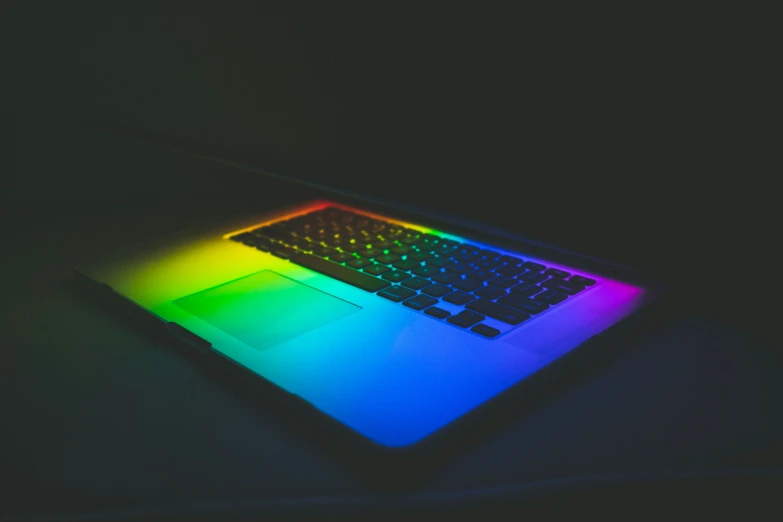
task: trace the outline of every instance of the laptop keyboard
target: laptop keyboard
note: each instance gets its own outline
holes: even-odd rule
[[[431,318],[491,339],[564,302],[595,284],[595,280],[518,257],[508,255],[335,207],[329,207],[235,235],[230,239],[287,260],[420,312]]]

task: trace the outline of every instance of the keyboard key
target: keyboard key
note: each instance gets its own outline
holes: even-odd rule
[[[492,300],[496,299],[499,297],[506,295],[506,291],[504,289],[494,286],[485,286],[473,292],[476,296]]]
[[[488,326],[484,324],[477,324],[470,330],[473,332],[478,333],[478,334],[489,338],[493,338],[500,334],[500,331],[495,328]]]
[[[511,292],[527,297],[529,297],[535,294],[542,292],[544,289],[532,283],[524,282],[512,288]]]
[[[476,267],[488,270],[492,270],[503,265],[503,263],[499,261],[489,259],[491,260],[480,260],[475,262],[474,264]]]
[[[424,313],[434,317],[438,319],[443,319],[450,316],[451,313],[438,307],[432,306],[424,310]]]
[[[501,257],[500,253],[490,250],[485,249],[478,252],[479,257],[483,260],[497,260]]]
[[[411,252],[407,255],[407,259],[417,261],[424,261],[433,257],[432,255],[425,251],[415,251]]]
[[[518,266],[523,262],[522,259],[507,255],[504,255],[499,258],[499,261],[503,262],[510,266]]]
[[[260,231],[262,229],[255,229],[245,233],[252,235],[252,237],[259,238],[263,238],[264,240],[273,242],[280,241],[276,238],[272,238],[265,234]],[[251,239],[241,234],[244,240]]]
[[[497,269],[495,272],[500,275],[504,276],[511,277],[518,275],[525,271],[524,269],[518,266],[507,265]]]
[[[412,277],[401,282],[400,284],[411,289],[418,290],[427,286],[432,283],[428,280],[423,278],[417,277]]]
[[[458,305],[463,305],[477,298],[472,295],[461,291],[456,291],[443,297],[443,300],[450,303]]]
[[[516,309],[521,310],[530,314],[537,314],[542,312],[549,308],[549,304],[540,301],[536,301],[527,297],[517,294],[509,294],[509,295],[502,297],[497,300],[497,303],[515,308]]]
[[[437,303],[438,299],[424,295],[420,295],[410,298],[403,302],[403,305],[407,306],[416,310],[421,310]]]
[[[434,246],[431,250],[439,255],[445,255],[449,257],[457,253],[459,247],[446,245],[441,243]]]
[[[576,294],[585,289],[583,288],[585,287],[577,282],[568,281],[557,278],[553,278],[540,284],[545,288],[562,292],[572,295]]]
[[[283,245],[278,244],[273,247],[270,251],[272,255],[283,259],[287,259],[297,253],[293,248],[290,248]]]
[[[375,261],[380,263],[387,264],[391,264],[396,262],[401,259],[399,255],[393,254],[384,254],[374,257]]]
[[[548,276],[540,273],[532,272],[528,272],[517,276],[517,279],[522,281],[527,282],[534,284],[539,283],[548,279]]]
[[[510,307],[506,306],[484,299],[479,299],[466,304],[466,308],[513,325],[519,324],[530,317],[527,313],[516,310]]]
[[[312,253],[320,257],[327,257],[337,253],[337,251],[333,248],[320,245],[314,245],[312,249]]]
[[[394,283],[398,283],[407,279],[411,277],[411,275],[405,272],[396,270],[394,271],[385,273],[381,277],[386,280]]]
[[[265,229],[269,231],[267,226],[262,229],[256,229],[251,232],[255,237],[274,243],[283,241],[291,237],[286,233],[280,233],[272,234],[261,231]]]
[[[373,264],[369,259],[359,258],[354,257],[354,258],[346,262],[346,265],[356,269],[360,269],[369,266]]]
[[[529,261],[524,263],[521,266],[526,269],[529,270],[536,272],[540,272],[546,268],[544,265],[537,263]]]
[[[352,255],[347,253],[338,253],[328,256],[328,260],[338,263],[349,261],[356,258]]]
[[[421,237],[423,238],[421,242],[417,244],[418,249],[429,251],[437,247],[438,241],[436,236],[428,237],[427,238],[428,234],[425,234]]]
[[[346,231],[341,232],[337,229],[332,235],[334,236],[328,241],[331,243],[342,248],[350,247],[354,250],[358,249],[362,249],[366,246],[359,243],[359,244],[356,243],[353,236]]]
[[[311,242],[303,238],[297,238],[287,243],[298,250],[305,251],[311,251],[312,247],[313,246]]]
[[[421,277],[430,277],[442,271],[439,268],[431,266],[420,266],[411,270],[412,273]]]
[[[254,242],[255,244],[255,248],[261,251],[265,252],[269,252],[274,245],[274,244],[267,240],[262,238],[256,238]],[[252,246],[254,245],[249,245]]]
[[[432,267],[443,268],[450,265],[454,264],[456,262],[449,258],[443,257],[438,257],[427,260],[425,264]]]
[[[425,287],[421,290],[425,294],[436,297],[440,297],[452,292],[452,289],[446,286],[438,284],[430,284],[429,286]]]
[[[374,248],[378,248],[384,250],[394,248],[398,246],[394,241],[388,240],[374,240],[370,242]]]
[[[463,263],[453,263],[455,264],[450,264],[445,267],[446,270],[458,274],[465,274],[473,270],[473,266]]]
[[[480,288],[485,285],[479,280],[466,278],[452,283],[452,287],[462,291],[471,292]]]
[[[453,255],[453,259],[459,262],[468,264],[480,260],[479,256],[474,252],[470,252],[468,253],[458,253]]]
[[[554,277],[563,278],[570,276],[570,273],[567,272],[562,270],[551,268],[544,272],[544,274]]]
[[[399,302],[414,296],[416,292],[400,286],[395,285],[388,288],[384,290],[377,292],[377,295],[393,301],[395,302]]]
[[[382,274],[391,270],[390,268],[384,265],[380,264],[375,264],[364,269],[364,272],[373,275],[378,276]]]
[[[447,319],[448,322],[460,327],[465,328],[472,326],[477,323],[485,319],[485,316],[478,313],[468,310],[464,310],[457,314],[452,316]]]
[[[420,267],[421,263],[416,261],[410,260],[399,260],[401,261],[394,262],[393,265],[396,268],[400,270],[412,270],[413,268]]]
[[[476,279],[481,281],[485,281],[492,278],[496,276],[496,274],[490,270],[479,269],[466,273],[466,277]]]
[[[461,280],[460,275],[454,273],[448,272],[442,272],[432,276],[431,279],[432,281],[446,285],[454,283]]]
[[[419,235],[407,235],[400,238],[399,241],[404,244],[411,246],[415,245],[423,241],[423,238]]]
[[[595,285],[596,281],[586,277],[575,275],[569,279],[569,281],[574,282],[581,284],[585,286],[590,286]]]
[[[369,248],[371,249],[366,249],[358,252],[359,256],[363,257],[364,258],[371,259],[377,256],[379,256],[383,255],[383,251],[379,249],[375,248]]]
[[[248,246],[255,247],[260,250],[268,252],[272,245],[276,244],[268,238],[261,236],[256,236],[250,233],[245,233],[235,237],[231,239],[237,238],[241,238],[240,242]]]
[[[351,269],[330,261],[325,260],[311,254],[306,254],[298,253],[290,257],[291,262],[318,272],[366,291],[375,292],[389,286],[388,282],[381,280],[369,275]]]
[[[496,286],[504,289],[509,288],[517,284],[520,284],[518,280],[512,277],[497,277],[487,281],[487,284]]]
[[[387,229],[386,227],[385,235],[396,240],[396,239],[404,234],[404,228],[399,225],[395,224],[388,224]]]
[[[405,246],[398,246],[390,249],[390,253],[392,253],[398,255],[405,255],[412,251],[409,247]]]
[[[347,241],[342,241],[341,238],[335,236],[336,233],[329,231],[324,231],[323,233],[319,233],[317,237],[325,244],[330,247],[337,248],[341,246],[341,243],[347,243]]]
[[[355,243],[347,243],[345,244],[341,244],[340,247],[343,251],[351,253],[355,253],[365,249],[366,245]]]
[[[567,294],[553,290],[548,290],[536,295],[533,299],[544,302],[551,305],[560,303],[568,298],[568,294]]]

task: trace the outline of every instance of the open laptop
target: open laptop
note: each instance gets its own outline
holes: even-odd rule
[[[143,34],[119,18],[93,28],[96,44],[82,50],[84,63],[113,64],[89,69],[97,117],[126,125],[110,127],[134,137],[251,171],[267,181],[235,190],[265,193],[264,183],[287,183],[294,197],[281,204],[266,196],[253,216],[134,248],[76,268],[82,276],[141,308],[176,337],[243,370],[376,446],[399,449],[422,446],[494,400],[534,380],[647,307],[664,292],[644,274],[594,259],[605,255],[594,245],[614,244],[615,253],[647,247],[632,263],[647,270],[682,255],[682,249],[649,241],[661,221],[662,169],[651,168],[650,151],[637,149],[643,141],[624,126],[625,102],[596,103],[622,94],[612,90],[604,97],[588,83],[530,71],[532,58],[567,69],[587,62],[595,70],[594,56],[580,58],[569,51],[555,61],[538,51],[526,54],[524,67],[515,67],[525,46],[479,37],[470,19],[471,38],[466,38],[461,24],[443,24],[440,9],[432,25],[403,12],[368,17],[231,16],[229,24],[207,18],[196,24],[146,24]],[[525,34],[509,16],[509,32],[499,31],[495,20],[483,30],[489,36]],[[560,241],[564,229],[583,241]],[[640,179],[655,179],[641,188],[627,186]],[[652,217],[642,226],[634,213]]]
[[[399,202],[379,201],[373,197],[348,192],[345,187],[317,184],[300,173],[290,176],[264,169],[263,163],[187,140],[113,127],[134,137],[290,181],[294,191],[302,185],[302,200],[258,209],[258,216],[215,230],[196,231],[159,245],[135,248],[77,268],[78,275],[135,304],[179,340],[237,366],[333,420],[372,445],[394,450],[418,447],[499,396],[524,384],[661,297],[664,288],[631,270],[507,235],[496,234],[475,222],[460,222]]]

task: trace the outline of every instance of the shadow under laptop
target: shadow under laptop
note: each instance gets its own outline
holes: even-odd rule
[[[150,320],[150,315],[131,302],[90,282],[76,279],[73,289],[100,308],[102,313],[111,314],[130,327],[143,330],[152,339],[161,341],[223,391],[251,405],[250,410],[263,417],[264,422],[279,422],[292,439],[316,449],[338,467],[354,473],[371,489],[377,492],[399,493],[420,490],[460,455],[499,434],[539,408],[543,408],[576,389],[586,381],[611,368],[633,344],[630,340],[672,319],[679,309],[669,303],[658,303],[646,314],[636,314],[590,343],[597,346],[584,346],[558,361],[556,367],[534,375],[445,429],[411,449],[395,451],[376,446],[295,396],[284,393],[264,379],[248,372],[222,356],[204,353],[175,341],[160,322]]]

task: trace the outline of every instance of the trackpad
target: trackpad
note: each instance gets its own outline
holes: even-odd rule
[[[174,304],[249,345],[259,349],[267,349],[340,319],[361,309],[360,307],[271,271],[265,270],[225,284],[205,290],[177,300]]]

